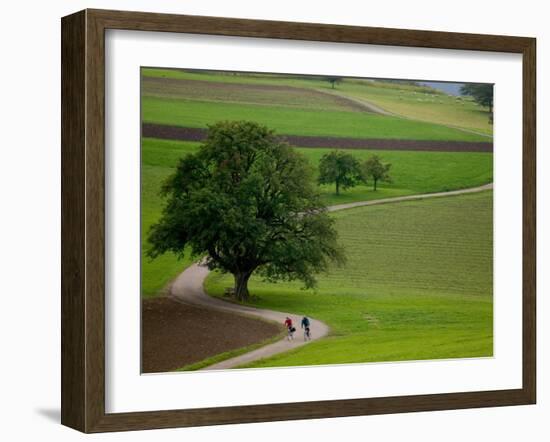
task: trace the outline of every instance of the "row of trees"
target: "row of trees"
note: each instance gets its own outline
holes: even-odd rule
[[[373,190],[376,191],[378,182],[391,182],[391,177],[389,173],[392,164],[382,162],[379,156],[373,155],[363,162],[361,162],[351,154],[338,150],[323,155],[320,161],[318,181],[319,184],[335,184],[335,191],[338,196],[341,188],[344,189],[350,188],[362,183],[367,184],[371,180],[373,184]]]

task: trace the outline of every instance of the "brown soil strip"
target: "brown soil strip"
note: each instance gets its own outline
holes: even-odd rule
[[[310,147],[356,149],[423,151],[458,152],[493,152],[493,142],[438,141],[434,140],[375,139],[365,139],[341,137],[302,136],[292,135],[284,135],[280,136],[290,144],[297,147]],[[201,128],[182,127],[142,123],[142,136],[155,138],[186,141],[204,141],[208,130]]]
[[[268,322],[227,312],[186,304],[167,298],[157,298],[142,301],[142,373],[148,373],[167,372],[224,352],[244,347],[264,341],[280,333],[280,328]]]

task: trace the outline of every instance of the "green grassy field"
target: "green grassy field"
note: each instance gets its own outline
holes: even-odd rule
[[[340,238],[348,255],[348,261],[344,268],[335,268],[319,278],[317,291],[301,290],[298,283],[267,284],[254,277],[250,283],[250,292],[257,296],[251,304],[258,307],[309,315],[327,323],[332,329],[329,337],[292,351],[249,365],[255,367],[282,366],[487,356],[492,356],[492,192],[388,204],[347,210],[334,213]],[[205,284],[209,293],[220,296],[224,288],[231,285],[231,278],[213,272]]]
[[[477,153],[424,152],[355,150],[350,152],[362,160],[375,153],[381,156],[383,160],[393,164],[392,168],[393,184],[381,183],[378,190],[374,192],[370,186],[358,186],[335,195],[333,186],[324,186],[320,188],[323,200],[327,205],[423,193],[437,192],[481,185],[492,181],[492,154]],[[192,262],[188,255],[181,262],[169,253],[151,261],[145,254],[147,232],[152,224],[158,220],[161,214],[163,201],[158,195],[162,181],[173,172],[179,158],[198,149],[199,143],[171,141],[144,138],[142,144],[142,296],[147,297],[157,296],[165,285]],[[299,149],[311,162],[312,166],[316,168],[320,157],[330,150],[305,148]]]
[[[493,181],[492,169],[493,155],[489,153],[424,152],[397,151],[357,150],[346,150],[361,161],[365,160],[373,154],[380,156],[383,162],[392,163],[391,173],[392,183],[381,183],[376,192],[372,190],[372,183],[365,185],[360,185],[343,191],[336,196],[334,186],[324,185],[320,187],[324,203],[329,205],[399,196],[446,191],[479,186]],[[313,167],[317,170],[320,158],[329,150],[320,148],[300,148],[299,151],[309,159]]]
[[[300,348],[250,365],[264,367],[490,356],[493,350],[492,250],[492,192],[370,206],[331,213],[348,258],[346,265],[319,276],[317,290],[302,290],[299,283],[266,283],[257,278],[251,279],[252,305],[317,318],[331,326],[330,336]],[[220,120],[253,120],[276,130],[279,134],[453,141],[490,141],[492,132],[486,111],[471,100],[448,96],[426,87],[347,78],[333,90],[323,78],[259,74],[251,75],[144,68],[142,86],[142,117],[145,122],[200,128]],[[392,183],[381,183],[375,193],[370,186],[361,185],[335,195],[333,186],[319,187],[323,202],[328,205],[481,186],[493,180],[493,154],[487,153],[349,150],[361,161],[374,154],[392,164]],[[169,253],[151,261],[145,254],[148,229],[161,217],[163,201],[159,196],[161,182],[173,172],[179,158],[198,149],[199,143],[143,138],[142,143],[141,195],[142,231],[142,298],[160,296],[170,281],[194,261],[187,254],[181,261]],[[215,296],[221,296],[225,288],[232,285],[232,277],[213,272],[206,281],[206,289]],[[331,150],[320,148],[298,148],[316,171],[321,156]],[[208,359],[183,369],[197,369],[214,362],[250,350],[253,346]],[[370,103],[399,116],[389,116],[361,111],[357,101]]]
[[[360,106],[356,105],[353,101],[330,94],[316,90],[312,88],[276,86],[256,84],[237,84],[221,82],[190,80],[161,79],[153,77],[142,77],[142,95],[148,97],[178,99],[207,102],[216,102],[237,103],[251,105],[286,107],[305,109],[348,111],[362,110]]]
[[[338,93],[344,96],[352,97],[372,103],[389,112],[412,119],[434,123],[459,127],[479,132],[488,136],[492,136],[493,127],[490,123],[488,111],[469,98],[463,97],[456,97],[444,94],[435,94],[430,92],[413,89],[403,89],[384,87],[379,83],[364,84],[345,82],[338,87]]]
[[[299,283],[267,284],[254,277],[250,285],[254,306],[312,316],[326,322],[332,329],[329,337],[301,348],[249,365],[260,367],[488,356],[492,355],[492,191],[476,194],[358,208],[333,213],[342,244],[348,256],[347,265],[320,276],[317,290],[301,290]],[[425,87],[346,78],[334,91],[323,79],[309,77],[203,73],[144,68],[142,112],[144,122],[199,127],[224,119],[249,119],[265,124],[282,134],[428,140],[487,141],[492,132],[486,111],[470,100],[448,96]],[[469,153],[351,150],[361,161],[375,153],[392,164],[393,183],[381,183],[377,192],[364,184],[335,195],[333,186],[319,187],[326,205],[473,187],[491,182],[493,154],[487,153]],[[159,296],[171,280],[193,261],[187,254],[181,261],[169,254],[151,260],[145,256],[147,231],[160,217],[163,203],[158,194],[162,182],[173,170],[179,158],[198,149],[199,143],[142,139],[142,297]],[[215,273],[207,279],[207,290],[218,297],[233,278]],[[360,112],[353,100],[364,101],[406,118]],[[300,149],[316,170],[320,157],[330,150],[318,148]],[[197,369],[212,362],[249,350],[245,348],[229,354],[219,355],[184,369]],[[479,133],[471,133],[448,126],[462,127]]]
[[[148,140],[143,140],[142,147],[141,192],[141,226],[142,262],[141,277],[142,297],[150,297],[158,295],[165,286],[171,280],[192,262],[189,256],[185,256],[183,260],[178,260],[173,254],[167,254],[160,256],[153,260],[146,256],[145,252],[147,247],[147,234],[150,226],[159,219],[163,205],[163,201],[159,196],[160,187],[164,179],[173,172],[178,158],[196,149],[193,143],[177,143],[160,141],[152,143]]]
[[[337,94],[372,103],[389,112],[415,120],[458,127],[492,136],[492,126],[489,122],[488,111],[467,97],[453,97],[427,87],[350,78],[345,79],[333,91],[328,82],[319,77],[303,76],[283,76],[271,74],[251,74],[220,72],[187,72],[179,70],[144,68],[141,74],[146,78],[164,78],[176,80],[186,80],[236,85],[242,84],[251,85],[287,86]],[[267,102],[264,93],[251,99],[249,93],[244,92],[239,95],[226,94],[215,96],[213,92],[201,87],[197,92],[197,84],[193,83],[193,91],[182,82],[180,87],[189,90],[186,95],[187,99],[233,101],[295,106],[294,101],[279,101],[276,94],[267,94]],[[325,109],[333,109],[328,100],[324,102]],[[302,105],[308,105],[309,100],[301,100]],[[172,96],[178,96],[177,92],[172,90]],[[155,96],[155,89],[148,93]]]
[[[207,102],[151,97],[142,97],[142,118],[143,122],[188,127],[203,127],[221,120],[251,120],[266,125],[281,134],[338,137],[453,141],[487,141],[486,137],[440,125],[400,118],[361,112],[329,111],[322,111],[284,107],[247,105],[222,102]]]
[[[321,87],[328,84],[320,78],[304,76],[274,74],[229,72],[221,71],[188,71],[176,69],[150,68],[142,68],[141,73],[143,77],[164,78],[184,80],[195,80],[215,82],[220,82],[234,84],[279,85],[297,87]]]

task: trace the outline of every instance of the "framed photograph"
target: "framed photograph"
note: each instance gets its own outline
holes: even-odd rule
[[[536,401],[535,298],[536,275],[535,226],[535,38],[97,10],[87,10],[62,18],[62,423],[84,433],[530,404]]]

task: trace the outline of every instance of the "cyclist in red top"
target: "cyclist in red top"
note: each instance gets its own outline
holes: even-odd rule
[[[292,320],[288,317],[286,317],[284,324],[287,328],[288,332],[288,341],[293,340],[293,334],[295,330],[294,326],[293,328]]]

